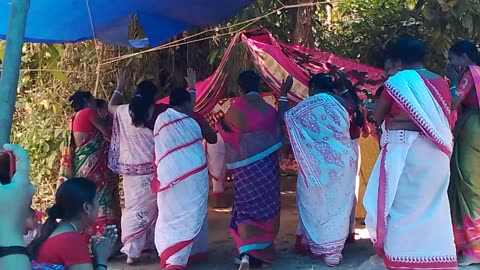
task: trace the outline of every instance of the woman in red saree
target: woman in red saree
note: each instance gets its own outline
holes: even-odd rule
[[[480,263],[480,143],[480,54],[475,44],[469,41],[460,41],[450,49],[448,70],[452,85],[452,110],[459,110],[459,117],[454,130],[455,142],[451,165],[451,173],[449,193],[457,250],[463,255],[459,258],[459,265],[464,266]],[[459,73],[453,74],[457,69]]]
[[[421,41],[412,39],[403,39],[394,46],[393,60],[401,65],[403,70],[391,77],[385,84],[385,89],[374,110],[374,117],[379,127],[385,120],[385,131],[381,138],[381,152],[368,183],[364,199],[364,205],[367,212],[365,223],[378,254],[382,257],[387,269],[458,269],[447,191],[450,175],[449,164],[453,147],[452,142],[449,86],[442,77],[423,68],[423,61],[426,49]]]
[[[87,91],[76,91],[69,99],[70,104],[75,111],[75,115],[72,120],[71,125],[72,130],[66,133],[66,137],[63,143],[61,160],[60,175],[59,181],[62,182],[71,177],[84,177],[93,180],[97,186],[97,195],[99,199],[100,207],[99,213],[96,222],[86,227],[83,232],[86,239],[89,241],[91,237],[103,233],[105,227],[111,225],[116,225],[119,229],[120,225],[120,203],[118,189],[118,176],[114,175],[108,167],[108,152],[110,136],[110,131],[107,124],[99,115],[96,109],[95,101],[91,93]]]

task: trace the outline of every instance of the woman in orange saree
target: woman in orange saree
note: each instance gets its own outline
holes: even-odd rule
[[[97,221],[92,225],[86,227],[84,231],[85,239],[89,241],[92,236],[102,234],[106,226],[115,225],[120,229],[120,205],[118,185],[118,176],[114,175],[108,167],[108,152],[110,136],[110,130],[107,128],[108,124],[104,122],[97,112],[94,99],[91,93],[86,91],[77,91],[69,98],[70,104],[75,111],[75,115],[72,120],[70,125],[71,129],[66,132],[62,148],[59,183],[71,177],[85,177],[95,182],[97,186],[97,195],[99,199],[100,209]]]

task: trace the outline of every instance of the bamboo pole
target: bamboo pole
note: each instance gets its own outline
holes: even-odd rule
[[[7,32],[5,53],[3,60],[3,69],[0,80],[0,147],[9,142],[10,138],[12,123],[18,84],[21,60],[23,42],[25,32],[27,15],[30,4],[30,0],[11,0],[11,10]]]

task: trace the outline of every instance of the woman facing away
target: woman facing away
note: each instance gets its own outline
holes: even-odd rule
[[[350,126],[349,131],[352,142],[358,158],[356,160],[357,172],[355,176],[355,182],[354,205],[353,203],[350,219],[350,224],[349,235],[346,241],[351,243],[355,242],[355,223],[356,209],[358,197],[360,176],[361,160],[360,146],[359,139],[361,136],[365,138],[369,136],[370,130],[366,118],[366,114],[361,106],[361,101],[358,97],[356,89],[351,82],[346,78],[346,74],[342,71],[339,71],[340,78],[335,81],[335,93],[341,97],[349,115]]]
[[[366,225],[377,252],[383,259],[387,269],[458,269],[447,190],[450,176],[449,164],[453,146],[452,142],[449,87],[446,81],[440,76],[425,69],[423,65],[426,49],[422,41],[411,39],[402,39],[395,44],[392,51],[392,60],[398,65],[402,67],[402,71],[389,78],[385,85],[385,89],[377,103],[373,113],[379,127],[385,119],[385,132],[381,138],[381,152],[370,178],[364,198],[364,205],[367,212]]]
[[[300,220],[297,232],[297,242],[296,247],[300,252],[310,254],[324,261],[329,266],[336,266],[340,263],[345,242],[349,234],[349,222],[355,196],[355,179],[358,155],[349,133],[350,121],[346,105],[342,97],[334,93],[333,81],[330,75],[321,73],[314,76],[309,83],[309,97],[302,101],[296,106],[285,113],[285,122],[295,157],[299,165],[300,171],[297,182],[297,202]],[[286,110],[287,91],[281,93],[280,104],[280,113]]]
[[[42,264],[50,264],[61,265],[70,270],[107,270],[107,261],[111,254],[117,239],[117,230],[115,226],[108,226],[104,231],[102,237],[93,237],[88,243],[81,233],[86,228],[96,222],[99,210],[99,200],[96,183],[85,178],[71,178],[61,184],[56,193],[55,198],[55,203],[48,211],[48,218],[43,226],[40,236],[28,246],[28,250],[35,261]],[[89,250],[89,243],[92,250],[93,256],[93,263]]]
[[[170,108],[156,118],[154,129],[155,159],[155,177],[151,185],[152,191],[156,193],[159,212],[155,230],[155,242],[161,261],[161,267],[171,270],[184,270],[188,262],[206,259],[208,250],[207,227],[207,207],[209,187],[207,163],[206,157],[202,142],[204,137],[211,144],[216,143],[216,136],[204,118],[194,113],[196,76],[194,70],[188,69],[187,76],[190,92],[185,89],[173,89],[170,96]]]
[[[118,226],[120,222],[120,204],[118,188],[118,176],[114,175],[108,167],[108,150],[110,138],[110,130],[107,123],[100,117],[96,109],[95,101],[91,93],[87,91],[76,91],[69,99],[70,104],[75,111],[75,115],[72,120],[71,125],[71,132],[66,132],[66,137],[62,145],[62,151],[60,171],[60,183],[72,176],[81,177],[85,177],[94,181],[97,186],[97,192],[100,204],[100,208],[96,222],[85,227],[83,232],[88,240],[94,235],[101,234],[106,226],[114,225]]]
[[[109,167],[116,173],[122,175],[125,200],[125,207],[123,211],[121,220],[122,234],[121,240],[123,244],[121,252],[127,255],[127,264],[132,264],[138,261],[143,251],[155,251],[154,236],[155,224],[158,214],[156,194],[152,193],[150,186],[154,176],[153,160],[154,154],[153,128],[149,128],[156,119],[156,116],[168,108],[165,104],[155,104],[155,97],[158,91],[157,87],[150,81],[144,81],[138,84],[136,91],[129,104],[121,105],[122,98],[126,83],[124,71],[119,71],[117,78],[117,87],[108,105],[109,112],[113,115],[113,124],[111,141],[109,153]]]
[[[239,74],[238,81],[241,96],[233,100],[232,104],[225,116],[217,126],[220,133],[225,143],[227,159],[227,168],[232,171],[235,188],[234,203],[230,225],[230,230],[236,245],[236,263],[240,265],[240,270],[249,269],[249,265],[260,266],[272,263],[275,257],[274,241],[278,233],[280,218],[280,171],[277,153],[283,142],[278,114],[276,110],[266,102],[259,94],[260,78],[254,71],[247,71]]]
[[[463,255],[459,259],[459,265],[464,266],[480,263],[480,143],[480,55],[475,44],[469,41],[462,41],[457,43],[450,49],[449,58],[449,64],[447,68],[452,85],[452,110],[460,109],[459,117],[454,130],[455,143],[451,163],[451,173],[449,195],[457,250]]]

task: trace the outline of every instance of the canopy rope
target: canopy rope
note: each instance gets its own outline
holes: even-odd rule
[[[229,35],[234,35],[245,30],[249,26],[259,21],[272,15],[276,14],[285,10],[297,8],[304,8],[326,4],[332,4],[332,1],[315,1],[317,2],[291,5],[284,5],[281,7],[267,13],[263,15],[258,16],[254,18],[239,22],[235,24],[218,28],[208,29],[198,33],[176,40],[163,44],[159,46],[138,52],[127,54],[121,56],[115,57],[110,58],[105,60],[101,65],[107,65],[130,58],[150,52],[166,49],[198,42]],[[192,40],[188,40],[195,37],[200,36],[212,32],[219,32],[219,31],[235,27],[242,26],[240,29],[221,34],[212,35],[205,37]],[[337,0],[333,2],[343,2],[346,0]]]
[[[284,5],[281,7],[262,15],[227,26],[208,29],[198,33],[194,34],[163,44],[159,46],[138,52],[118,56],[106,59],[102,62],[102,56],[98,48],[99,41],[96,38],[95,31],[90,8],[89,0],[85,0],[89,14],[90,21],[93,35],[93,39],[95,46],[95,50],[97,57],[97,61],[95,91],[96,94],[99,86],[100,78],[100,74],[102,67],[111,64],[150,52],[172,48],[179,46],[186,45],[225,36],[232,36],[247,29],[250,26],[263,19],[288,9],[301,8],[306,8],[320,5],[344,2],[345,0],[322,1],[318,1],[311,3],[307,3],[291,5]],[[38,72],[42,71],[53,72],[58,71],[68,73],[80,73],[82,72],[59,69],[20,69],[24,72]],[[242,26],[239,29],[219,34],[212,35],[195,39],[191,39],[211,32],[217,32],[239,26]]]

